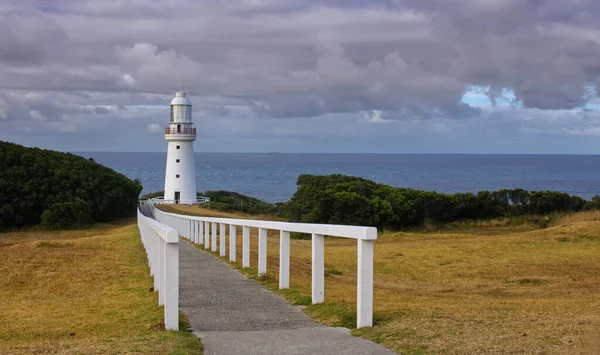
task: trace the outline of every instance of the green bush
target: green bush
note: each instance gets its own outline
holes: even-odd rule
[[[220,211],[240,211],[250,214],[276,215],[294,222],[357,225],[374,226],[380,229],[395,230],[416,227],[436,227],[446,223],[474,220],[487,220],[495,218],[509,217],[512,221],[525,220],[535,223],[544,228],[552,224],[557,213],[567,213],[600,208],[600,196],[596,196],[590,201],[561,192],[547,191],[528,191],[521,189],[503,189],[496,191],[481,191],[476,194],[470,193],[443,194],[438,192],[394,187],[377,183],[363,178],[341,175],[320,176],[312,175],[300,175],[297,181],[298,189],[289,201],[273,205],[238,193],[225,191],[206,191],[197,195],[209,197],[212,201],[203,206]],[[310,235],[294,233],[292,239],[310,239]],[[160,196],[163,192],[159,192],[145,196]]]
[[[340,175],[321,176],[309,175],[300,175],[297,181],[297,191],[289,201],[279,206],[279,213],[290,220],[298,222],[364,225],[393,230],[398,229],[438,224],[470,219],[484,219],[530,215],[548,215],[600,208],[600,197],[595,197],[590,201],[586,201],[579,197],[560,192],[548,191],[537,191],[531,192],[521,189],[504,189],[496,191],[481,191],[477,194],[467,193],[445,194],[435,192],[393,187],[375,183],[364,178]],[[549,225],[551,217],[539,220],[541,226]]]
[[[142,187],[140,183],[95,162],[72,154],[25,147],[19,145],[0,141],[0,229],[6,229],[41,223],[41,216],[47,209],[51,215],[55,205],[71,201],[74,203],[78,199],[86,203],[93,221],[100,222],[108,221],[116,218],[135,215],[138,197]]]
[[[157,191],[159,192],[148,193],[144,195],[143,195],[138,199],[142,200],[145,200],[157,197],[163,197],[164,195],[164,191]]]
[[[72,201],[55,203],[43,212],[40,218],[42,226],[47,229],[65,229],[76,228],[88,225],[93,221],[89,205],[81,199],[77,198]]]
[[[268,214],[273,215],[277,213],[277,207],[273,205],[257,199],[234,192],[218,190],[220,191],[205,191],[201,193],[198,193],[198,196],[202,196],[210,198],[210,202],[204,205],[205,207],[220,211],[229,211],[234,212],[234,211],[257,215],[262,214]]]

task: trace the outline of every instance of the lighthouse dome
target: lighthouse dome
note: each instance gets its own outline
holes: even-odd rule
[[[184,92],[177,92],[175,98],[171,101],[171,105],[187,105],[191,106],[191,103],[187,97],[187,94]]]
[[[192,105],[187,96],[185,92],[177,92],[175,98],[171,102],[171,123],[179,123],[192,124]]]

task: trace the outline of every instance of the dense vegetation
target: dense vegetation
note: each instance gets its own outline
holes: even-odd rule
[[[600,207],[600,197],[596,196],[592,201],[587,201],[579,197],[560,192],[548,191],[537,191],[531,192],[521,189],[504,189],[497,191],[482,191],[476,194],[468,193],[445,194],[434,192],[388,186],[357,177],[338,175],[317,176],[311,175],[300,175],[297,181],[298,188],[292,199],[284,204],[282,213],[292,221],[315,223],[350,224],[374,226],[385,229],[398,229],[419,226],[435,222],[444,223],[464,219],[485,219],[501,217],[529,215],[545,215],[555,213],[575,212],[587,209],[596,209]]]
[[[269,214],[273,215],[277,213],[277,207],[273,205],[257,199],[234,192],[224,191],[221,190],[217,191],[206,191],[199,194],[199,196],[204,196],[210,198],[210,202],[206,205],[209,208],[220,211],[238,211],[250,214]]]
[[[273,205],[235,192],[219,191],[207,191],[197,194],[212,199],[205,207],[221,211],[240,211],[250,214],[268,214],[280,216],[295,222],[360,225],[373,226],[383,229],[396,230],[434,224],[442,224],[455,221],[527,216],[547,216],[552,214],[575,212],[585,210],[600,209],[600,196],[596,196],[590,201],[566,193],[551,191],[528,191],[521,189],[504,189],[496,191],[481,191],[477,194],[467,193],[444,194],[436,192],[394,187],[377,183],[363,178],[341,175],[300,175],[297,181],[298,189],[289,201]],[[543,227],[550,222],[547,217],[535,221]],[[144,195],[144,198],[162,196],[162,192]]]
[[[0,141],[0,228],[5,229],[42,223],[46,227],[51,229],[76,227],[94,222],[104,222],[120,217],[135,215],[138,196],[142,188],[141,184],[92,161],[72,154],[25,147],[15,144]]]

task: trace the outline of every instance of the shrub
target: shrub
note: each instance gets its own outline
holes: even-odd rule
[[[61,229],[78,228],[90,224],[93,220],[89,206],[86,202],[81,199],[77,198],[72,201],[55,203],[49,208],[44,211],[40,217],[42,226],[47,229]]]
[[[159,192],[154,192],[145,194],[140,197],[140,200],[146,200],[157,197],[163,197],[164,195],[164,191],[157,191]]]
[[[288,202],[280,206],[281,215],[293,221],[300,222],[363,225],[374,226],[378,228],[391,230],[437,224],[469,219],[487,219],[503,217],[515,217],[527,215],[551,215],[555,213],[577,212],[586,209],[600,209],[600,197],[596,197],[591,201],[586,201],[579,197],[560,192],[548,191],[539,191],[531,192],[521,189],[504,189],[496,191],[481,191],[477,194],[467,193],[445,194],[435,192],[393,187],[377,183],[358,177],[339,175],[324,176],[302,175],[297,179],[298,190]],[[544,218],[538,221],[540,226],[545,227],[552,223],[553,217]]]
[[[273,205],[257,199],[234,192],[218,190],[219,191],[205,191],[201,193],[198,193],[198,196],[202,196],[210,198],[210,202],[204,205],[205,207],[220,211],[236,211],[245,213],[258,215],[259,214],[276,214],[277,210],[277,207]]]
[[[111,169],[79,156],[36,148],[29,148],[14,144],[0,141],[0,229],[7,229],[40,223],[42,214],[48,209],[47,219],[59,206],[53,205],[79,199],[85,202],[94,221],[101,222],[108,221],[116,218],[135,215],[139,194],[142,188],[140,184]]]

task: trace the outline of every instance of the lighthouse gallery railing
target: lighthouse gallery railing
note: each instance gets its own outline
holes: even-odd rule
[[[357,239],[357,328],[372,326],[373,294],[373,244],[377,237],[377,229],[372,227],[295,223],[255,220],[202,217],[168,213],[155,208],[153,201],[149,199],[148,204],[154,217],[160,222],[176,229],[180,235],[196,244],[203,244],[205,249],[209,248],[214,252],[219,251],[220,256],[226,256],[226,230],[229,229],[229,261],[236,262],[236,249],[237,227],[242,227],[242,267],[250,267],[250,228],[258,228],[258,274],[265,274],[267,270],[267,230],[278,230],[280,234],[279,289],[289,288],[290,254],[290,232],[308,233],[312,235],[312,304],[324,302],[324,235],[331,236]],[[217,248],[217,225],[219,235]]]
[[[165,128],[165,134],[186,134],[195,135],[196,133],[196,128],[182,127],[180,128]]]

